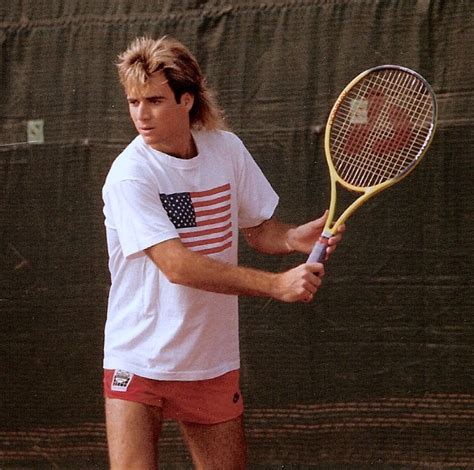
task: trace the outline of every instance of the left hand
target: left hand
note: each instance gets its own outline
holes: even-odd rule
[[[313,247],[321,235],[328,215],[328,211],[324,211],[326,212],[319,218],[305,224],[292,228],[288,234],[288,245],[294,250],[299,252],[308,254],[311,253]],[[338,229],[337,234],[331,237],[328,242],[327,254],[326,258],[335,251],[337,244],[341,241],[343,232],[345,231],[345,225],[343,224]]]

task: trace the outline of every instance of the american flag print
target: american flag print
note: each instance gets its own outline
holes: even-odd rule
[[[168,194],[160,194],[160,198],[169,218],[177,230],[183,245],[192,250],[204,254],[220,253],[232,246],[231,197],[231,188],[230,183],[210,189],[196,192],[187,192]]]

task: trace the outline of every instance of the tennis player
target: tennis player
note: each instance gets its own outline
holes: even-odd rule
[[[322,264],[303,264],[285,272],[273,273],[236,265],[239,229],[249,244],[258,251],[272,254],[309,253],[321,232],[326,216],[300,226],[286,225],[273,216],[279,198],[239,138],[227,130],[221,113],[192,54],[178,41],[165,37],[158,40],[138,37],[119,58],[118,71],[128,102],[130,114],[138,135],[113,163],[103,188],[104,210],[112,285],[110,291],[105,334],[104,381],[108,445],[112,470],[157,469],[159,436],[163,418],[177,421],[197,469],[245,469],[246,449],[243,425],[243,401],[239,388],[238,295],[271,297],[286,302],[309,302],[320,287],[324,273]],[[332,253],[341,237],[340,233],[330,239],[328,252]]]

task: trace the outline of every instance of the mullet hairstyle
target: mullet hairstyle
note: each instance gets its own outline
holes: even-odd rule
[[[172,38],[165,36],[157,40],[147,37],[136,38],[130,45],[127,50],[118,56],[119,61],[117,65],[120,81],[125,90],[131,90],[144,87],[153,73],[161,71],[163,72],[175,96],[176,102],[180,103],[181,96],[187,92],[194,96],[194,104],[189,114],[191,128],[208,130],[227,129],[222,110],[218,106],[213,92],[207,87],[205,78],[195,57],[183,44]]]

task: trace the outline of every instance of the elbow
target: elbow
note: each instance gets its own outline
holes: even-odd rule
[[[170,283],[174,284],[185,285],[189,285],[190,280],[188,275],[189,271],[186,267],[184,261],[176,259],[172,262],[166,263],[160,268],[163,273],[166,277]]]
[[[171,284],[183,285],[187,285],[188,283],[186,278],[180,270],[175,269],[171,269],[163,272],[166,277]]]
[[[171,241],[156,245],[144,251],[151,259],[158,268],[172,284],[190,285],[190,275],[193,272],[188,267],[193,264],[189,260],[190,252],[179,243],[172,239]]]
[[[242,231],[245,240],[248,246],[257,251],[262,251],[262,247],[259,242],[259,230],[255,228],[253,229],[249,229]]]

